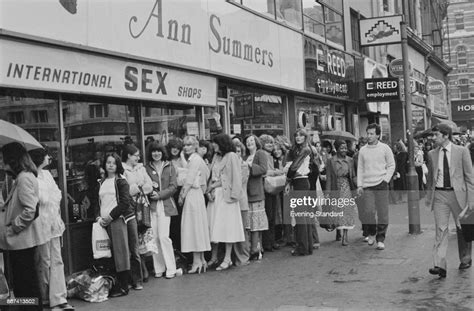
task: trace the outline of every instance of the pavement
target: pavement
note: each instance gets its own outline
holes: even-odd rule
[[[265,254],[262,260],[243,267],[234,267],[225,271],[212,271],[199,275],[184,275],[171,280],[163,279],[151,279],[140,292],[131,290],[128,296],[110,299],[102,303],[90,303],[74,299],[69,301],[79,310],[261,310],[401,310],[474,310],[474,269],[458,270],[459,263],[455,227],[451,220],[449,240],[447,279],[440,279],[428,273],[428,269],[433,266],[431,253],[434,239],[434,222],[432,214],[420,200],[420,209],[422,233],[418,235],[408,235],[408,213],[407,203],[390,205],[390,222],[384,250],[377,250],[363,242],[359,226],[349,232],[349,247],[335,241],[335,233],[319,229],[321,246],[312,256],[294,257],[290,255],[291,248],[285,247],[277,251]]]

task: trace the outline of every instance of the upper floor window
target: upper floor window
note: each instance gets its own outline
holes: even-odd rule
[[[8,115],[8,121],[14,124],[21,124],[25,123],[24,112],[22,111],[15,111],[13,112],[9,112]]]
[[[350,13],[351,19],[351,28],[352,48],[353,50],[365,55],[369,56],[367,47],[364,47],[364,48],[360,46],[359,25],[359,19],[364,19],[364,16],[361,15],[357,12],[351,9]]]
[[[342,48],[344,47],[344,39],[342,6],[342,2],[339,0],[303,0],[303,19],[305,32],[309,33],[317,39],[327,43],[332,43],[337,45]]]
[[[89,112],[90,118],[104,118],[108,117],[108,105],[106,104],[100,104],[98,105],[90,105],[89,108]]]
[[[458,46],[456,50],[457,60],[457,64],[460,66],[466,66],[467,64],[467,50],[465,46]]]
[[[269,16],[274,19],[276,19],[283,22],[287,22],[296,26],[301,30],[302,24],[301,5],[301,1],[283,0],[235,0],[235,2],[239,3],[255,11]]]
[[[455,24],[456,30],[460,30],[464,29],[464,13],[462,12],[459,12],[455,13]]]
[[[48,123],[48,115],[47,110],[33,110],[31,113],[32,119],[34,123]]]

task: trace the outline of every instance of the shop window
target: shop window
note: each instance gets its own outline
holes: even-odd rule
[[[297,128],[305,128],[312,138],[312,141],[320,141],[320,136],[326,131],[331,131],[336,129],[336,122],[338,119],[337,126],[341,128],[344,123],[343,115],[338,117],[337,119],[331,109],[333,105],[323,101],[300,98],[296,98],[296,108]]]
[[[46,110],[35,110],[31,112],[32,120],[33,123],[48,123],[48,114]]]
[[[16,124],[31,134],[38,142],[47,147],[48,151],[52,158],[52,161],[48,168],[58,184],[58,162],[60,141],[59,136],[58,99],[45,96],[43,93],[30,91],[26,92],[4,90],[0,90],[0,119]],[[0,189],[5,179],[5,174],[3,170],[3,162],[0,161]],[[31,120],[25,120],[25,116],[33,118]],[[18,105],[21,105],[22,111],[18,111]],[[34,120],[36,114],[39,120]]]
[[[464,13],[462,12],[456,12],[455,15],[455,24],[456,30],[463,30],[464,28]]]
[[[177,107],[171,108],[171,106],[164,108],[160,107],[146,106],[144,111],[149,110],[149,115],[145,114],[144,121],[144,134],[147,141],[153,140],[162,142],[163,144],[167,144],[170,139],[177,138],[183,138],[187,135],[201,136],[199,130],[198,119],[196,113],[196,109],[193,107]]]
[[[7,117],[6,119],[10,122],[14,124],[21,124],[25,123],[24,112],[22,111],[15,111],[11,112],[8,112]]]
[[[133,143],[140,149],[141,143],[138,136],[139,130],[138,120],[128,115],[128,110],[139,109],[137,105],[125,105],[94,103],[72,100],[62,103],[66,113],[64,126],[65,142],[65,166],[68,192],[69,196],[68,204],[69,214],[68,222],[73,223],[94,219],[94,212],[98,205],[97,179],[101,178],[101,167],[105,154],[116,151],[120,156],[123,145],[127,143]],[[89,107],[90,116],[83,113]]]
[[[284,111],[285,97],[250,89],[244,89],[232,88],[228,90],[230,94],[229,102],[231,134],[236,135],[245,136],[252,133],[258,136],[265,133],[273,136],[280,135],[284,135],[285,130],[284,123]]]
[[[89,114],[90,118],[107,118],[109,113],[107,104],[100,104],[96,105],[94,104],[89,106]]]

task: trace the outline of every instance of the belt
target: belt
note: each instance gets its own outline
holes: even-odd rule
[[[435,187],[435,190],[446,191],[450,191],[455,190],[451,187]]]

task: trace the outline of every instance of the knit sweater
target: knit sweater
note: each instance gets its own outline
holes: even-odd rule
[[[367,145],[361,148],[359,152],[357,170],[357,185],[360,187],[372,187],[377,185],[384,181],[388,183],[392,177],[395,170],[395,162],[393,153],[389,146],[381,142],[378,142],[374,145]]]

